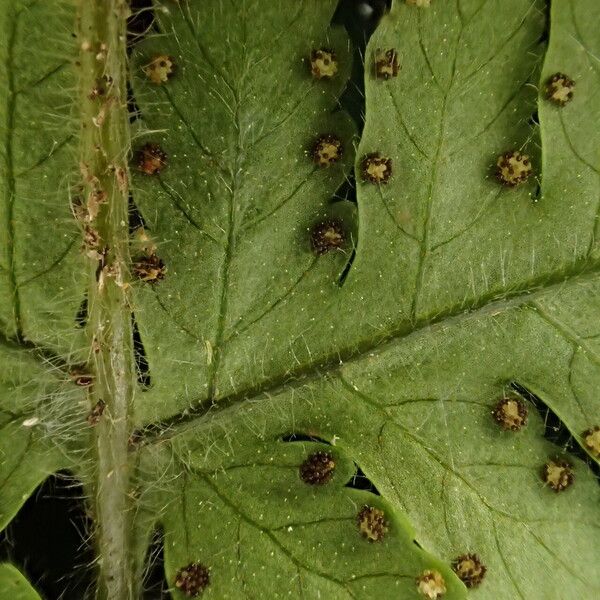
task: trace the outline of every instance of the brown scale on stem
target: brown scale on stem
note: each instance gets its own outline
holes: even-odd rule
[[[90,412],[87,417],[87,421],[90,426],[96,426],[100,421],[105,410],[106,404],[102,399],[99,399],[94,406]]]

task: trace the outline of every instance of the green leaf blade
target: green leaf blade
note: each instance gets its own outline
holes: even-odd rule
[[[187,474],[180,480],[178,498],[164,518],[167,572],[169,583],[177,582],[179,569],[191,563],[200,563],[210,570],[210,584],[204,593],[206,597],[233,598],[242,596],[297,597],[318,597],[326,594],[332,598],[371,598],[393,589],[401,590],[407,598],[419,598],[416,579],[426,570],[435,570],[443,574],[448,598],[464,598],[463,586],[446,566],[416,547],[403,521],[396,516],[391,506],[373,493],[349,488],[356,468],[341,449],[314,442],[288,442],[275,441],[262,444],[256,452],[237,454],[233,462],[227,461],[216,474],[195,468],[195,460],[184,465]],[[299,470],[304,461],[316,451],[326,453],[335,460],[334,480],[322,485],[308,485],[301,480]],[[385,531],[377,542],[370,541],[359,533],[358,516],[365,505],[381,510],[385,520]],[[191,525],[202,518],[203,527],[196,529]]]
[[[257,342],[284,308],[285,320],[276,326],[279,344],[286,338],[290,327],[299,332],[306,322],[305,307],[295,299],[315,291],[329,279],[332,293],[351,251],[351,239],[345,252],[318,262],[311,253],[309,232],[312,224],[338,210],[327,205],[352,164],[354,127],[343,113],[332,114],[351,68],[346,35],[337,28],[327,28],[335,7],[335,2],[304,2],[291,12],[285,3],[277,3],[267,10],[261,2],[246,2],[240,10],[229,6],[215,13],[213,5],[175,7],[160,17],[161,31],[176,35],[146,40],[137,51],[135,87],[147,140],[159,142],[169,156],[167,168],[154,178],[140,174],[135,178],[141,192],[135,197],[170,274],[153,289],[140,289],[137,295],[140,330],[150,361],[150,369],[156,371],[156,388],[146,394],[145,409],[165,416],[175,409],[222,395],[256,375],[256,362],[247,359],[257,351]],[[313,162],[309,150],[321,134],[335,134],[343,143],[343,160],[327,168],[318,168]],[[312,50],[323,47],[335,49],[339,70],[331,80],[311,78],[309,58]],[[159,55],[172,55],[178,70],[164,86],[144,80],[143,68]],[[228,21],[228,38],[220,36],[219,18]],[[164,316],[160,326],[145,314]],[[326,303],[321,301],[310,312],[316,316]],[[174,401],[165,406],[164,395],[168,389]],[[185,147],[195,148],[188,155],[178,150]],[[272,40],[268,26],[279,32]],[[184,377],[188,383],[187,391],[181,384]],[[233,375],[222,375],[225,367]]]
[[[543,25],[540,4],[526,1],[485,3],[461,2],[461,11],[452,3],[435,3],[426,10],[396,2],[391,14],[385,18],[367,48],[367,122],[359,151],[359,158],[374,150],[392,158],[395,170],[390,182],[378,188],[365,181],[358,189],[363,214],[361,236],[363,248],[374,243],[395,244],[391,253],[399,260],[391,271],[397,282],[395,295],[381,305],[397,315],[395,322],[425,320],[442,312],[453,312],[522,285],[543,269],[537,256],[532,264],[531,249],[535,241],[523,231],[539,221],[530,198],[536,190],[534,179],[518,190],[505,190],[492,176],[496,158],[505,151],[522,148],[533,135],[526,121],[533,110],[534,95],[528,87],[539,61],[539,39]],[[401,69],[399,76],[386,81],[374,77],[373,65],[382,51],[392,48],[398,52]],[[372,267],[359,252],[354,275],[368,278]],[[392,127],[396,135],[385,135]]]
[[[5,335],[28,338],[68,352],[72,343],[70,334],[77,310],[83,299],[84,267],[79,251],[79,236],[69,208],[71,179],[76,163],[77,122],[71,114],[75,83],[73,40],[71,36],[74,14],[72,2],[60,1],[51,7],[44,3],[21,0],[10,3],[2,13],[0,25],[3,41],[0,51],[4,67],[0,86],[2,101],[0,127],[2,166],[2,244],[0,248],[0,270],[2,302],[1,318]],[[31,47],[30,36],[35,31],[45,43]]]
[[[565,230],[569,246],[573,247],[575,256],[584,259],[597,259],[599,224],[600,141],[594,124],[598,122],[600,107],[600,44],[594,26],[599,16],[597,3],[583,0],[552,3],[550,42],[546,55],[540,85],[540,119],[542,139],[544,143],[542,185],[546,204],[555,205],[569,213],[569,225]],[[557,73],[563,73],[575,81],[574,98],[563,107],[552,104],[546,97],[546,88],[549,77]]]
[[[0,597],[3,600],[40,600],[40,597],[34,589],[20,572],[14,566],[4,563],[0,565]]]

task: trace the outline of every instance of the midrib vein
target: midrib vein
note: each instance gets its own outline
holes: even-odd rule
[[[231,261],[235,250],[236,239],[235,230],[235,204],[237,169],[236,165],[236,172],[233,176],[231,190],[229,196],[228,234],[222,268],[222,274],[220,278],[221,284],[221,288],[219,298],[219,310],[213,347],[212,365],[209,373],[208,394],[208,398],[211,403],[215,401],[217,390],[217,382],[221,360],[222,349],[225,325],[228,309],[228,293]]]
[[[534,279],[529,280],[513,291],[483,297],[469,308],[457,303],[445,311],[423,317],[417,323],[405,322],[395,329],[383,334],[375,339],[368,339],[316,360],[287,373],[264,381],[257,385],[224,397],[207,405],[207,399],[203,398],[184,411],[166,419],[146,425],[138,433],[149,441],[157,438],[162,440],[197,424],[210,411],[211,419],[220,412],[245,402],[274,396],[286,389],[298,388],[318,379],[330,376],[342,368],[365,358],[371,359],[401,342],[428,332],[432,333],[450,325],[459,325],[465,321],[503,313],[529,304],[544,294],[555,293],[567,285],[582,284],[600,277],[600,259],[594,262],[584,261],[575,265],[569,270],[540,275]]]
[[[428,191],[423,228],[423,232],[420,244],[420,249],[419,260],[415,282],[415,286],[411,308],[411,320],[417,323],[418,306],[422,288],[427,257],[429,250],[429,240],[431,228],[431,220],[438,166],[444,137],[446,112],[448,91],[444,97],[441,111],[440,126],[436,153],[433,161],[431,178]]]
[[[463,35],[464,25],[461,24],[455,47],[450,81],[444,95],[441,110],[439,130],[436,151],[432,164],[431,179],[429,185],[423,225],[423,231],[420,246],[420,251],[410,316],[412,323],[418,323],[418,316],[419,302],[423,286],[427,258],[430,251],[429,242],[431,231],[431,225],[436,182],[446,126],[446,122],[448,98],[451,92],[454,83],[459,46]],[[422,41],[420,30],[421,19],[419,15],[419,40],[424,58],[432,75],[437,82],[433,69]],[[458,13],[461,12],[457,4]]]
[[[240,93],[239,88],[234,94],[236,105],[234,122],[237,131],[236,154],[231,177],[231,184],[229,192],[229,202],[228,223],[227,242],[223,261],[219,305],[219,311],[212,353],[212,364],[209,372],[208,389],[208,400],[211,404],[215,402],[218,391],[217,386],[221,361],[225,327],[228,313],[230,268],[237,241],[236,208],[236,195],[243,159],[243,149],[240,116]]]
[[[8,29],[7,34],[8,40],[6,62],[8,93],[6,112],[5,162],[6,166],[6,189],[5,193],[6,205],[6,220],[5,227],[7,235],[8,274],[14,324],[15,338],[20,341],[23,336],[21,315],[20,296],[16,276],[15,237],[14,216],[16,192],[16,181],[14,168],[13,142],[17,93],[15,88],[14,69],[14,51],[19,20],[21,12],[13,12],[8,20]]]

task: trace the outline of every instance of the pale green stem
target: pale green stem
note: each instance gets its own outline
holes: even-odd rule
[[[85,189],[84,202],[88,209],[88,222],[82,223],[99,236],[98,253],[90,270],[88,331],[96,377],[92,393],[92,403],[105,402],[105,410],[95,427],[95,445],[97,456],[93,487],[93,505],[98,561],[98,599],[126,600],[137,595],[132,552],[132,529],[133,509],[131,499],[132,462],[128,448],[131,408],[135,385],[130,306],[128,291],[129,246],[128,241],[128,191],[127,158],[130,146],[126,89],[126,20],[129,10],[126,0],[79,0],[80,96],[81,137],[80,168]]]

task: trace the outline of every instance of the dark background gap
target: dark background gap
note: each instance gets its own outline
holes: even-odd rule
[[[133,350],[137,381],[142,390],[147,389],[152,385],[149,369],[149,365],[135,316],[133,312],[131,316],[132,323]]]
[[[60,472],[46,479],[25,503],[11,523],[0,535],[0,561],[12,562],[21,570],[46,600],[82,600],[93,585],[93,570],[90,566],[96,557],[89,543],[91,524],[86,514],[83,501],[83,487],[67,472]]]

